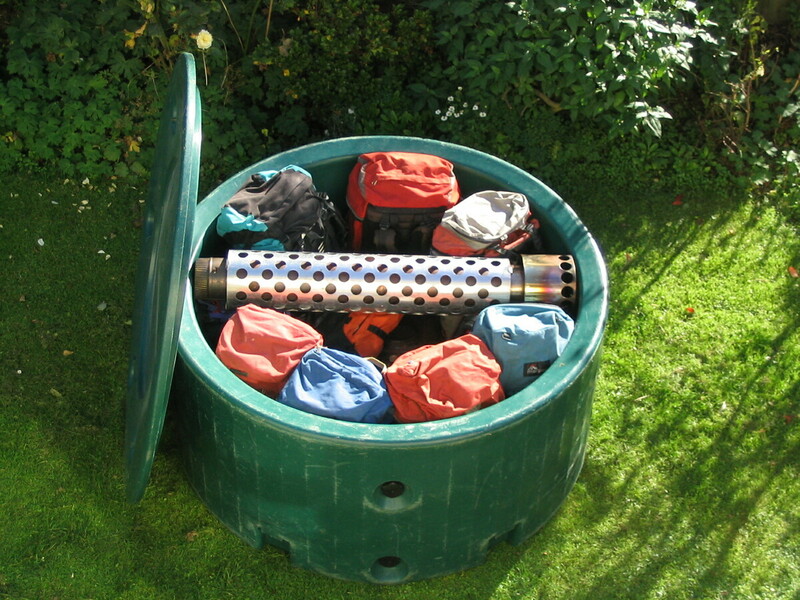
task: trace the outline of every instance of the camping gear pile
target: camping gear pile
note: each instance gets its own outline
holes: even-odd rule
[[[216,356],[239,378],[279,403],[322,416],[361,423],[412,423],[456,417],[495,404],[516,393],[538,378],[561,354],[575,326],[567,311],[574,301],[575,275],[571,257],[542,255],[538,224],[523,193],[485,190],[463,197],[451,163],[439,157],[418,153],[376,152],[361,155],[350,174],[346,195],[347,215],[343,217],[325,193],[317,190],[310,173],[292,164],[278,171],[255,173],[221,209],[215,229],[230,249],[227,259],[199,258],[195,267],[195,298],[209,310],[200,312],[218,325]],[[526,286],[525,277],[539,279],[537,286]]]

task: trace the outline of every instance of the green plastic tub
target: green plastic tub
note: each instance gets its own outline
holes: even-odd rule
[[[606,270],[598,245],[570,207],[536,178],[498,158],[465,147],[425,139],[381,136],[338,139],[297,148],[262,160],[230,178],[199,203],[193,215],[187,213],[185,234],[191,238],[176,266],[169,268],[176,282],[153,286],[172,289],[164,303],[176,306],[179,329],[166,310],[149,308],[166,324],[154,328],[150,345],[135,339],[143,356],[167,334],[175,336],[163,364],[178,345],[174,374],[158,362],[133,369],[128,424],[129,499],[142,498],[166,408],[166,397],[151,400],[139,379],[172,380],[170,401],[179,427],[188,480],[209,509],[236,534],[257,549],[267,543],[285,550],[294,565],[336,578],[393,584],[445,575],[480,564],[498,542],[521,543],[543,526],[559,509],[579,476],[584,460],[608,302]],[[546,253],[573,255],[577,266],[579,295],[574,333],[561,358],[533,384],[496,405],[455,419],[417,424],[369,425],[334,420],[298,411],[263,396],[233,375],[215,356],[208,335],[199,324],[187,275],[191,264],[199,257],[220,255],[221,246],[212,225],[223,204],[253,172],[296,164],[310,171],[318,188],[343,204],[347,178],[359,154],[378,150],[419,152],[441,156],[453,162],[464,195],[489,188],[524,192],[541,223]],[[198,147],[193,62],[185,57],[177,68],[186,70],[177,89],[184,94],[177,103],[191,114],[172,111],[185,124],[183,152]],[[151,185],[151,190],[185,191],[193,175],[192,160],[180,157],[163,185]],[[152,275],[160,259],[153,259],[139,270]]]

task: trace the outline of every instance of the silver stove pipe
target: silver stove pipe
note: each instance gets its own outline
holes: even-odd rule
[[[250,303],[281,310],[390,312],[414,314],[474,314],[492,304],[512,302],[545,302],[569,308],[577,301],[577,275],[573,257],[568,255],[521,255],[519,262],[504,258],[348,253],[274,252],[230,250],[226,257],[201,258],[196,261],[194,272],[195,297],[199,300],[224,301],[227,309]]]

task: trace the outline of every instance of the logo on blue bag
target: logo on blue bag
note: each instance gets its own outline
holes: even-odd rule
[[[535,362],[527,363],[523,365],[523,376],[528,377],[533,377],[541,375],[550,365],[552,361],[541,361]]]

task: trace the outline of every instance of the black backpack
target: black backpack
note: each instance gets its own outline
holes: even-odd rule
[[[308,251],[313,252],[336,251],[344,249],[346,230],[344,221],[326,194],[317,191],[309,174],[298,167],[289,166],[279,171],[253,174],[245,185],[225,204],[217,222],[217,231],[233,248]]]

